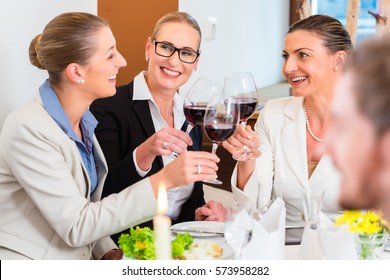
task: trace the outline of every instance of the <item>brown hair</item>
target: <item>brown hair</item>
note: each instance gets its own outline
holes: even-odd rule
[[[97,16],[87,13],[70,12],[72,13],[64,13],[56,17],[49,22],[44,29],[42,34],[37,35],[30,44],[29,51],[30,62],[35,66],[41,69],[46,69],[49,74],[49,81],[51,85],[58,85],[61,81],[61,76],[66,67],[71,63],[77,63],[83,65],[87,64],[89,59],[93,54],[96,47],[96,42],[94,35],[103,27],[108,27],[107,23]]]
[[[332,54],[333,54],[339,51],[344,51],[348,52],[353,49],[352,43],[350,37],[348,33],[341,23],[341,22],[334,18],[326,15],[313,15],[298,21],[291,25],[287,33],[291,33],[298,30],[302,30],[312,32],[318,35],[322,40],[324,45],[328,50]]]
[[[182,23],[182,22],[186,23],[198,31],[200,39],[201,39],[201,30],[197,22],[192,16],[185,12],[174,11],[164,15],[163,17],[158,20],[154,28],[151,38],[155,39],[163,25],[166,23],[174,22],[178,23]],[[199,40],[198,52],[200,45],[200,41]]]
[[[354,78],[354,91],[356,94],[359,110],[373,123],[376,128],[378,135],[383,133],[390,128],[390,34],[381,38],[370,39],[362,42],[347,60],[346,66],[345,70],[351,72]]]

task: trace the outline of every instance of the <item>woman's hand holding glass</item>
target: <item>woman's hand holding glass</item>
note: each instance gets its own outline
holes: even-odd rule
[[[184,151],[184,152],[158,172],[151,176],[150,179],[157,184],[163,183],[167,186],[171,187],[182,186],[195,182],[205,180],[212,180],[217,178],[217,172],[218,168],[217,163],[220,161],[217,155],[203,151]]]
[[[178,153],[182,153],[186,151],[187,147],[193,145],[192,140],[189,135],[182,131],[171,127],[167,126],[155,133],[144,142],[137,147],[136,157],[138,166],[143,170],[148,170],[153,162],[156,156],[170,156],[174,152]]]
[[[261,155],[260,148],[260,141],[258,133],[252,130],[252,129],[249,125],[243,126],[239,125],[236,130],[235,134],[226,141],[222,142],[223,147],[234,156],[240,156],[243,152],[246,146],[250,148],[251,152],[251,159],[255,159]]]

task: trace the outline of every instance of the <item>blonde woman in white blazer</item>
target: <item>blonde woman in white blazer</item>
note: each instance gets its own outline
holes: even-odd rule
[[[115,38],[106,23],[95,15],[84,13],[65,13],[56,17],[46,25],[44,31],[33,40],[30,46],[30,60],[33,65],[48,71],[50,77],[40,86],[38,96],[32,101],[9,115],[4,124],[0,140],[0,259],[119,259],[123,255],[109,236],[132,226],[151,219],[156,213],[156,198],[158,185],[164,184],[168,189],[195,181],[215,178],[218,158],[210,153],[185,153],[156,173],[101,200],[102,191],[105,180],[116,181],[116,174],[108,173],[106,161],[94,134],[96,121],[88,109],[94,99],[115,95],[116,74],[127,63],[116,48]],[[197,164],[204,166],[202,174],[197,173]],[[179,130],[184,140],[189,136]]]
[[[321,148],[326,140],[325,130],[330,120],[330,104],[333,91],[333,86],[340,73],[341,68],[352,46],[350,38],[340,22],[328,16],[320,15],[314,15],[293,24],[286,35],[283,53],[284,62],[283,73],[292,88],[293,97],[269,100],[260,113],[254,128],[255,134],[249,126],[245,129],[240,128],[235,136],[223,144],[225,148],[233,154],[241,152],[243,144],[251,146],[256,159],[238,162],[232,176],[232,187],[235,198],[240,202],[249,201],[258,208],[265,207],[273,195],[284,199],[287,211],[286,224],[290,226],[303,226],[303,208],[301,191],[308,189],[325,189],[325,196],[322,211],[332,220],[341,211],[338,205],[339,183],[339,175],[328,156],[323,153]]]

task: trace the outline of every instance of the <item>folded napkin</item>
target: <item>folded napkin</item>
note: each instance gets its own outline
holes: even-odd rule
[[[266,259],[271,260],[280,259],[284,259],[285,229],[286,210],[284,202],[280,198],[276,198],[267,211],[259,221],[253,220],[253,228],[251,241],[248,244],[242,254],[242,259],[250,259],[255,260]]]
[[[334,260],[350,260],[357,259],[357,254],[355,241],[354,234],[348,230],[348,225],[337,226],[329,219],[322,213],[321,219],[320,234],[323,246],[324,255],[325,259]]]
[[[357,259],[356,247],[353,233],[349,232],[346,225],[341,226],[337,226],[321,212],[319,226],[316,231],[307,226],[305,228],[303,234],[299,252],[298,259],[317,259],[340,260],[350,260]]]

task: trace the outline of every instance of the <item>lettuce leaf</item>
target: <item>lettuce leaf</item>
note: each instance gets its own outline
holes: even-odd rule
[[[119,247],[123,252],[126,257],[135,258],[141,260],[151,260],[155,259],[154,232],[148,227],[140,228],[138,225],[135,229],[133,228],[130,229],[130,234],[121,234],[121,235],[118,241]]]
[[[156,259],[155,247],[154,243],[155,239],[154,231],[147,227],[141,228],[138,226],[135,228],[130,228],[130,234],[121,234],[118,241],[119,247],[123,252],[124,255],[129,258],[135,258],[141,260],[152,260]],[[172,259],[182,259],[184,251],[188,250],[193,242],[193,238],[188,232],[183,234],[178,234],[174,240],[172,240]]]
[[[181,258],[183,255],[184,251],[188,250],[193,242],[193,238],[189,233],[186,233],[182,234],[178,234],[176,238],[172,241],[172,256],[174,259],[179,258]]]

